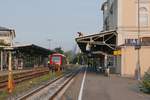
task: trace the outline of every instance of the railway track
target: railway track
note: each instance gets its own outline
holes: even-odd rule
[[[43,69],[45,70],[36,70],[22,73],[18,74],[17,75],[14,79],[14,84],[17,84],[25,81],[28,80],[41,76],[49,73],[49,70]],[[7,86],[8,80],[1,80],[0,83],[0,89],[6,88]]]
[[[32,73],[36,71],[48,70],[48,68],[36,68],[28,71],[16,73],[13,74],[14,77],[18,77],[22,75],[29,74],[27,73]],[[6,80],[8,77],[8,75],[1,75],[0,77],[0,81]],[[7,71],[7,73],[8,73],[8,72]]]
[[[69,73],[65,75],[63,75],[53,80],[42,86],[41,86],[38,88],[30,92],[25,95],[24,95],[20,97],[16,99],[18,100],[52,100],[56,98],[57,96],[66,85],[75,77],[80,70],[81,69],[76,69],[76,71]]]

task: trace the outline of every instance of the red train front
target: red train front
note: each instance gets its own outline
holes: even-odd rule
[[[54,67],[55,70],[62,70],[63,69],[65,64],[66,64],[66,59],[65,55],[57,53],[50,55],[50,65]]]

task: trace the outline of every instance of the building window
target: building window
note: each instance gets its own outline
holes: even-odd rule
[[[140,15],[140,26],[144,26],[142,27],[147,26],[148,26],[148,15]]]
[[[147,8],[143,7],[141,7],[140,9],[139,7],[140,14],[139,18],[140,16],[140,25],[141,27],[145,27],[148,26],[148,12]]]

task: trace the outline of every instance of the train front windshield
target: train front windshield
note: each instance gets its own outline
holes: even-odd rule
[[[52,60],[54,63],[60,63],[60,57],[54,56],[53,55]]]

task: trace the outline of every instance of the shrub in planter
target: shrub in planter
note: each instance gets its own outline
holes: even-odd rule
[[[146,93],[150,93],[150,71],[146,72],[143,79],[141,83],[141,87],[140,87],[142,91]]]

